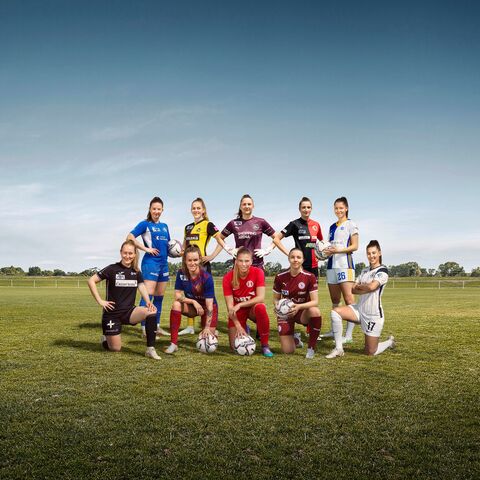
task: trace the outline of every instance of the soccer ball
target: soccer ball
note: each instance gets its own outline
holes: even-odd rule
[[[236,353],[242,356],[250,356],[255,352],[256,346],[255,340],[251,336],[248,335],[244,336],[235,338],[234,347]]]
[[[182,246],[181,242],[177,240],[173,239],[168,242],[168,256],[174,258],[180,257],[181,256]]]
[[[199,337],[196,346],[199,351],[203,353],[211,353],[215,352],[218,346],[218,338],[215,336],[210,334],[206,337]]]
[[[293,307],[294,303],[291,299],[285,298],[284,298],[276,302],[275,309],[275,313],[277,317],[284,320],[287,319]]]
[[[330,242],[317,240],[315,245],[315,249],[314,249],[317,259],[321,260],[325,260],[330,256],[326,254],[325,250],[333,245]]]

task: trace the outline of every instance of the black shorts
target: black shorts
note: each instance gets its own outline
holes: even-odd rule
[[[113,336],[117,335],[121,333],[122,325],[130,325],[130,318],[132,313],[136,307],[133,306],[129,308],[117,311],[109,312],[104,312],[102,318],[102,328],[104,336]]]

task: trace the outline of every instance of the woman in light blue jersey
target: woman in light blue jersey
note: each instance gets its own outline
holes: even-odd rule
[[[150,296],[153,297],[153,303],[157,309],[157,332],[164,335],[169,335],[169,333],[159,327],[162,305],[167,283],[169,279],[168,262],[168,244],[170,237],[168,226],[164,223],[160,223],[160,217],[163,211],[164,205],[160,197],[154,197],[150,202],[147,219],[142,221],[128,234],[127,239],[133,240],[137,248],[145,252],[141,266],[142,273],[147,290]],[[142,330],[145,335],[145,326],[142,322]],[[140,235],[143,241],[136,240]],[[143,298],[139,305],[143,305]]]

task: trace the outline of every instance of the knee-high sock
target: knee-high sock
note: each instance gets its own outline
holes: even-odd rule
[[[262,346],[268,346],[269,342],[269,318],[267,313],[265,304],[256,304],[254,308],[255,308],[255,315],[257,327],[258,335],[259,333],[260,341]]]
[[[345,337],[345,338],[350,339],[352,338],[353,330],[355,326],[356,325],[352,322],[347,322]]]
[[[332,329],[334,336],[336,349],[343,350],[342,337],[343,326],[342,322],[342,318],[337,312],[332,310],[331,313],[331,321]]]
[[[378,355],[390,347],[391,347],[392,343],[393,343],[391,339],[389,339],[385,341],[379,343],[376,351],[374,354],[374,355]]]
[[[156,331],[156,314],[151,314],[146,317],[145,323],[146,325],[146,335],[147,347],[154,347],[155,345]]]
[[[140,301],[139,306],[146,306],[146,303],[142,296]],[[145,328],[147,322],[143,321],[141,322],[141,326]],[[150,302],[151,301],[152,301],[154,297],[152,296],[154,295],[149,295]]]
[[[107,350],[108,352],[109,348],[107,340],[104,340],[102,343],[102,347],[106,350]]]
[[[181,321],[181,312],[179,311],[171,310],[170,315],[170,326],[171,342],[175,344],[179,343],[178,342],[178,333]]]
[[[163,300],[164,296],[154,296],[153,299],[153,303],[154,305],[157,309],[156,318],[156,322],[158,326],[160,323],[161,312],[162,308]]]
[[[321,325],[322,321],[321,316],[317,316],[319,317],[311,317],[308,324],[310,333],[309,335],[308,346],[310,348],[315,348],[319,334],[320,334]]]

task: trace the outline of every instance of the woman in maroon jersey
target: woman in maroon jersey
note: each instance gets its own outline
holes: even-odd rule
[[[296,346],[294,335],[295,323],[309,326],[309,338],[306,358],[310,359],[314,358],[316,345],[321,325],[321,315],[318,306],[318,288],[316,276],[302,269],[304,258],[302,250],[298,248],[293,248],[289,253],[288,259],[290,264],[289,269],[276,275],[274,282],[273,293],[274,300],[276,305],[282,298],[292,300],[293,304],[287,318],[280,318],[277,316],[281,348],[283,353],[289,354],[294,353]]]
[[[264,301],[265,297],[265,279],[263,270],[252,265],[252,253],[246,247],[239,247],[233,269],[226,274],[223,279],[223,291],[228,313],[228,329],[230,345],[233,350],[235,338],[247,335],[246,330],[248,318],[256,323],[262,349],[262,354],[266,357],[274,357],[269,347],[269,319]]]

